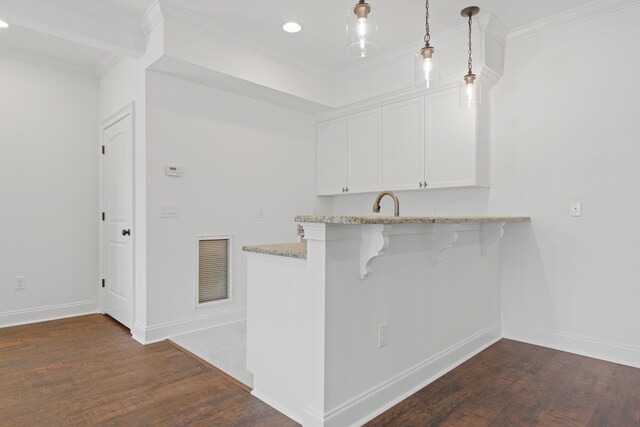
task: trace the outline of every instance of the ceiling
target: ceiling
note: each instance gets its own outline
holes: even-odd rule
[[[353,15],[352,9],[357,0],[325,0],[321,1],[295,0],[214,0],[173,0],[180,6],[208,19],[217,28],[233,33],[245,40],[265,47],[270,50],[333,74],[338,74],[345,68],[358,64],[363,59],[350,57],[346,50],[345,25]],[[430,21],[432,34],[466,23],[459,13],[465,7],[473,4],[481,7],[481,14],[490,13],[497,17],[507,28],[512,29],[585,4],[585,0],[430,0]],[[378,55],[421,41],[424,35],[424,20],[425,4],[423,0],[367,0],[372,8],[371,18],[377,18],[379,29],[379,42]],[[298,21],[304,29],[298,34],[286,34],[280,26],[290,20]]]
[[[349,57],[346,51],[346,40],[344,29],[356,0],[324,0],[320,2],[305,0],[169,0],[174,4],[210,21],[212,29],[229,34],[248,43],[310,67],[334,75],[360,63],[361,59]],[[481,14],[491,13],[510,29],[522,26],[585,4],[585,0],[473,0],[430,0],[432,33],[437,33],[465,23],[459,14],[461,9],[473,3],[481,8]],[[368,0],[372,8],[372,19],[377,19],[379,30],[379,47],[376,56],[421,41],[424,30],[424,2],[420,0]],[[81,67],[96,68],[111,53],[33,31],[13,26],[7,29],[0,30],[0,50],[4,47],[67,62]],[[96,13],[107,8],[130,17],[140,17],[154,0],[100,0]],[[291,20],[298,21],[304,29],[298,34],[285,33],[282,29],[282,24]],[[52,3],[70,0],[46,0]],[[2,16],[2,5],[0,1],[0,20]]]

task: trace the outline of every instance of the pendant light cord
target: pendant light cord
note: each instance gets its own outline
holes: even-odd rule
[[[472,15],[471,13],[469,14],[468,23],[469,32],[468,51],[468,73],[472,75]]]
[[[426,10],[425,15],[425,35],[424,39],[425,43],[425,47],[429,47],[430,45],[430,37],[429,16],[429,0],[426,0],[425,9]]]

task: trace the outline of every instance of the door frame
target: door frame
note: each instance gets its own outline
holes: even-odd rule
[[[98,147],[99,165],[98,169],[99,177],[98,181],[99,193],[99,210],[97,214],[98,219],[99,239],[99,275],[98,279],[99,293],[99,312],[105,314],[105,293],[101,283],[105,276],[104,243],[104,228],[102,218],[102,213],[105,207],[104,196],[104,157],[102,153],[102,147],[104,144],[104,136],[106,129],[112,126],[129,115],[131,116],[131,154],[132,164],[131,178],[132,198],[131,202],[132,214],[132,239],[131,264],[132,268],[131,275],[131,299],[130,303],[131,317],[131,333],[135,322],[135,291],[136,287],[135,278],[135,250],[137,242],[136,240],[135,201],[136,197],[135,188],[135,148],[136,144],[135,131],[136,127],[135,120],[135,102],[133,101],[116,112],[100,122],[99,130]]]

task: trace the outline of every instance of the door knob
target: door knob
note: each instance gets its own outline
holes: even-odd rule
[[[130,233],[130,229],[129,229],[124,230],[123,228],[122,233],[122,235],[125,236],[130,236],[131,232]]]

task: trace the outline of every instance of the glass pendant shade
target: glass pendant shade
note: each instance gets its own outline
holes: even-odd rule
[[[480,104],[481,100],[481,87],[478,83],[477,78],[475,74],[467,74],[462,81],[460,85],[459,92],[459,104],[461,108],[465,108],[470,109]]]
[[[377,48],[378,32],[378,27],[375,16],[370,5],[361,0],[355,7],[348,10],[347,17],[346,33],[348,40],[348,51],[352,56],[361,57],[366,57],[373,53]]]
[[[473,73],[472,60],[472,18],[479,13],[480,9],[475,6],[465,8],[461,12],[461,16],[465,17],[468,21],[468,71],[460,85],[459,94],[459,103],[460,107],[469,109],[480,103],[481,99],[480,86],[478,83],[476,75]]]
[[[425,0],[425,25],[424,46],[416,57],[416,81],[417,85],[429,89],[440,82],[439,58],[436,49],[430,44],[431,34],[430,36],[429,14],[429,0]]]
[[[439,84],[441,76],[439,64],[440,64],[438,51],[431,47],[424,47],[416,57],[415,61],[416,63],[416,85],[422,87],[431,88]]]

